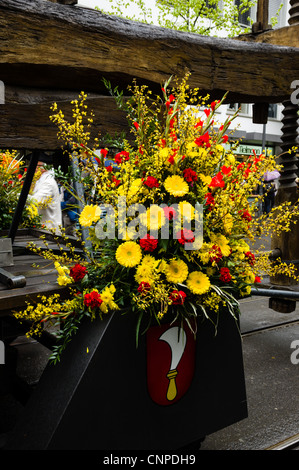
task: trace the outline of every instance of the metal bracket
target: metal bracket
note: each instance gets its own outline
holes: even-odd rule
[[[18,288],[24,287],[26,284],[26,278],[22,275],[15,276],[5,270],[1,268],[0,269],[0,282],[6,285],[9,289]]]

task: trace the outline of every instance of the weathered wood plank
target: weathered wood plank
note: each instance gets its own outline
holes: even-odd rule
[[[54,150],[60,147],[64,142],[57,140],[57,134],[58,128],[50,121],[49,116],[53,114],[50,108],[55,100],[58,104],[59,108],[63,111],[67,119],[71,119],[72,111],[71,100],[77,98],[80,91],[69,93],[63,92],[60,94],[54,90],[51,99],[51,91],[34,90],[32,88],[25,90],[21,93],[20,88],[16,88],[15,93],[10,86],[5,104],[0,106],[0,148],[13,148],[17,149],[22,148],[33,149]],[[88,108],[94,112],[95,118],[90,130],[92,139],[99,136],[103,137],[107,134],[114,135],[115,133],[119,134],[127,128],[127,122],[125,113],[117,109],[114,98],[108,96],[104,96],[89,94],[87,100]]]
[[[269,30],[259,34],[247,34],[239,36],[237,39],[245,41],[260,43],[266,43],[274,45],[281,46],[295,47],[299,48],[299,24],[288,26],[282,28]]]
[[[5,82],[20,85],[64,88],[72,86],[78,90],[78,82],[85,91],[101,92],[101,76],[105,75],[124,85],[134,77],[157,87],[172,74],[181,76],[187,71],[191,72],[190,85],[199,87],[204,92],[213,92],[220,95],[228,90],[244,102],[270,101],[279,102],[289,97],[291,82],[299,76],[299,49],[266,44],[248,43],[227,39],[213,38],[174,31],[150,25],[133,22],[116,17],[104,15],[96,11],[35,0],[28,2],[24,0],[2,0],[0,7],[0,42],[1,46],[0,67],[0,76]]]

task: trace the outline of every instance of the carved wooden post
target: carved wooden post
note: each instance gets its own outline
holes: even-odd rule
[[[264,31],[268,29],[271,29],[271,24],[270,26],[268,22],[269,20],[269,0],[258,0],[257,9],[257,15],[256,20],[258,21],[252,25],[252,29],[253,33],[256,33]]]

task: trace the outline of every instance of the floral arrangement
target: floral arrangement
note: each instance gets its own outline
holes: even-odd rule
[[[22,159],[15,150],[11,151],[6,150],[5,152],[0,153],[0,205],[1,209],[0,218],[0,229],[4,230],[10,227],[17,204],[27,170]],[[38,214],[38,209],[35,205],[30,203],[26,207],[22,215],[21,223],[23,227],[40,227],[40,218]]]
[[[91,146],[89,128],[94,116],[87,113],[86,96],[83,92],[74,102],[73,123],[69,123],[54,103],[51,119],[59,128],[58,136],[72,149],[70,157],[75,158],[78,164],[80,179],[85,189],[85,205],[78,219],[81,227],[88,230],[91,248],[85,244],[84,256],[63,254],[59,257],[48,252],[46,256],[54,261],[58,276],[58,284],[67,287],[69,294],[65,301],[58,293],[50,297],[43,296],[37,305],[28,305],[25,311],[16,313],[17,318],[32,321],[32,327],[29,334],[38,334],[46,325],[59,324],[58,336],[61,342],[53,350],[52,359],[56,363],[84,317],[102,318],[111,312],[125,313],[125,307],[130,306],[128,314],[136,316],[136,337],[147,329],[152,322],[171,321],[187,322],[192,330],[196,318],[211,320],[217,329],[217,320],[223,311],[229,311],[237,320],[240,297],[250,295],[251,286],[260,282],[261,272],[272,267],[261,254],[258,258],[250,248],[258,227],[261,232],[261,222],[257,222],[255,214],[256,207],[249,203],[249,197],[262,179],[264,173],[277,167],[274,157],[254,154],[246,161],[238,161],[231,150],[225,150],[230,125],[235,116],[229,118],[223,123],[218,123],[216,111],[226,98],[208,103],[208,97],[201,98],[197,89],[190,90],[187,77],[170,89],[170,80],[163,85],[160,96],[154,97],[147,87],[133,84],[130,90],[132,95],[126,106],[133,139],[124,139],[122,148],[111,156],[107,148],[100,148],[98,139]],[[287,221],[293,216],[289,212]]]

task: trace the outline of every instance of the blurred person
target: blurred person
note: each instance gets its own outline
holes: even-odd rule
[[[61,233],[62,219],[61,202],[59,188],[54,176],[53,170],[46,169],[44,162],[38,161],[36,172],[37,171],[41,172],[41,175],[35,184],[30,198],[31,202],[36,202],[38,207],[38,211],[41,218],[41,222],[49,231],[54,229],[57,234]]]

